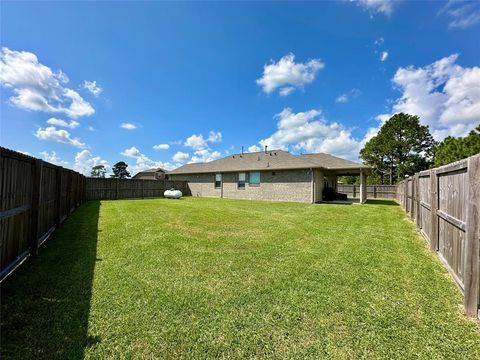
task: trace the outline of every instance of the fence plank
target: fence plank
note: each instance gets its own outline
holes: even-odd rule
[[[43,161],[37,159],[34,164],[32,176],[33,180],[33,187],[31,207],[30,239],[29,243],[30,253],[30,257],[35,257],[38,253],[38,237],[39,217],[40,197],[41,193],[42,175]]]
[[[405,212],[416,222],[417,228],[430,243],[431,250],[436,252],[455,281],[464,294],[464,306],[466,314],[480,316],[480,276],[479,272],[480,250],[480,154],[441,167],[422,172],[400,182],[397,189],[397,198]]]
[[[430,225],[430,248],[434,251],[438,251],[439,246],[438,239],[438,218],[437,214],[438,206],[438,185],[437,174],[434,168],[430,173],[430,207],[431,205],[430,211],[431,215],[430,220],[431,224]]]
[[[467,314],[473,316],[477,315],[478,310],[478,306],[480,302],[479,296],[480,288],[479,272],[480,228],[479,222],[480,216],[480,155],[476,155],[468,159],[468,178],[466,232],[465,242],[464,285],[464,306]]]
[[[85,178],[86,200],[123,199],[131,199],[154,198],[163,197],[164,191],[173,187],[174,188],[180,190],[185,195],[189,195],[189,189],[186,181],[172,180],[156,180],[134,179],[91,178]]]
[[[29,256],[33,258],[37,253],[40,246],[58,226],[59,218],[66,217],[66,202],[69,194],[64,193],[66,186],[64,179],[69,174],[74,174],[78,189],[73,189],[75,194],[77,203],[81,201],[80,180],[84,176],[70,170],[62,168],[44,161],[4,148],[0,146],[0,187],[1,191],[0,242],[0,281],[4,280],[11,272]]]

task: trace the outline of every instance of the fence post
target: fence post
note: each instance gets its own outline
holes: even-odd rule
[[[438,218],[437,214],[438,206],[438,183],[437,179],[436,170],[433,168],[430,172],[430,193],[431,215],[431,230],[430,247],[432,251],[438,251],[439,244],[438,243]]]
[[[119,180],[120,179],[116,178],[116,190],[115,188],[116,192],[116,198],[118,201],[119,195]]]
[[[352,197],[355,198],[356,196],[356,188],[354,183],[353,188],[353,193]]]
[[[480,226],[479,222],[480,216],[480,155],[476,155],[468,158],[468,176],[466,229],[465,246],[464,279],[464,305],[466,313],[471,316],[476,316],[478,311],[479,303],[479,289],[480,285],[479,274]]]
[[[30,247],[30,255],[33,259],[38,253],[38,235],[39,213],[40,201],[41,195],[42,179],[42,175],[43,161],[38,159],[34,161],[33,174],[33,185],[32,194],[31,217],[30,240],[29,249]]]
[[[61,209],[62,189],[62,172],[63,168],[61,167],[57,167],[56,172],[56,216],[56,221],[55,219],[56,224],[56,228],[59,228],[61,223]]]
[[[376,198],[377,196],[376,185],[373,185],[373,197]]]
[[[144,181],[146,180],[142,179],[141,182],[141,188],[142,200],[144,197]]]

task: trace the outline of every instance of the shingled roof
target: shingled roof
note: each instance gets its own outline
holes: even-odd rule
[[[322,153],[295,155],[283,150],[270,150],[266,152],[265,151],[231,155],[220,159],[205,163],[198,163],[186,164],[167,173],[172,174],[194,174],[203,173],[228,172],[266,170],[277,170],[300,169],[318,168],[332,170],[354,170],[367,169],[367,166],[327,154]]]

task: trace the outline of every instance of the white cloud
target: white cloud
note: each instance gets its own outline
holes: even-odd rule
[[[194,134],[187,138],[184,143],[184,146],[194,148],[192,149],[198,150],[208,148],[208,143],[218,143],[222,141],[222,136],[221,132],[210,131],[209,134],[208,138],[205,139],[203,135],[201,134]]]
[[[336,98],[335,102],[338,103],[347,103],[351,98],[355,98],[361,95],[361,91],[355,88],[353,88],[348,92],[340,95]]]
[[[271,63],[264,65],[263,76],[256,81],[265,93],[269,94],[278,88],[281,96],[286,96],[292,92],[295,88],[302,88],[307,84],[313,82],[319,70],[324,68],[325,64],[319,59],[313,59],[303,63],[295,63],[295,56],[292,52],[282,57],[276,64],[272,59]]]
[[[153,146],[153,149],[158,150],[167,150],[171,147],[170,146],[169,144],[158,144]]]
[[[105,160],[98,156],[93,156],[89,150],[82,150],[76,154],[75,159],[74,170],[83,174],[89,176],[93,167],[99,165],[104,165],[108,170],[109,166],[108,161]]]
[[[220,158],[222,154],[218,151],[212,151],[208,149],[201,149],[196,151],[195,151],[193,156],[191,158],[189,163],[196,163],[209,162]]]
[[[454,28],[463,29],[474,25],[480,22],[480,3],[477,1],[448,1],[446,5],[439,11],[439,14],[444,14],[450,17],[449,27]]]
[[[121,152],[121,155],[128,157],[135,158],[137,158],[143,155],[141,153],[136,147],[132,146],[131,148],[125,149],[125,150]]]
[[[356,0],[357,3],[360,6],[365,10],[369,12],[372,17],[376,13],[382,13],[387,16],[391,16],[393,12],[394,8],[394,0]],[[355,0],[349,0],[354,2]]]
[[[291,86],[287,86],[287,87],[280,88],[279,93],[282,96],[287,96],[291,94],[295,89],[295,88]]]
[[[103,91],[103,89],[99,86],[97,85],[96,81],[89,81],[85,80],[83,86],[86,89],[96,97],[98,97]]]
[[[12,51],[4,46],[0,54],[0,84],[7,88],[11,89],[14,95],[10,98],[10,102],[14,105],[20,108],[33,111],[40,111],[50,113],[63,113],[73,118],[92,115],[95,111],[91,105],[87,102],[74,90],[64,87],[63,84],[68,83],[70,79],[61,71],[53,72],[50,68],[40,63],[36,55],[30,52],[24,51]]]
[[[358,140],[353,137],[350,129],[336,122],[328,122],[324,117],[320,110],[311,110],[304,112],[294,113],[290,108],[286,108],[274,117],[278,120],[277,129],[270,137],[264,139],[259,142],[262,147],[266,145],[271,149],[279,149],[312,152],[320,152],[327,153],[353,160],[358,160],[359,151],[364,144],[366,140],[362,139]],[[371,134],[369,129],[367,136]]]
[[[172,158],[173,161],[178,163],[182,163],[188,160],[190,156],[189,154],[184,152],[179,151],[177,152],[176,152]]]
[[[119,126],[122,128],[128,130],[133,130],[137,128],[138,127],[135,124],[131,123],[126,122],[128,123],[123,123]]]
[[[206,141],[201,134],[199,135],[194,134],[192,135],[185,140],[184,146],[190,147],[194,149],[199,149],[207,147],[207,143]]]
[[[221,132],[210,131],[209,133],[209,137],[208,137],[207,141],[213,143],[217,143],[222,141],[222,136]]]
[[[51,141],[68,144],[81,148],[86,147],[85,143],[83,143],[77,138],[72,138],[70,134],[67,130],[59,129],[53,126],[43,128],[39,128],[35,134],[36,137],[42,140],[46,140]]]
[[[15,150],[15,151],[28,156],[32,156],[29,152],[20,150]]]
[[[87,129],[92,132],[95,132],[96,130],[94,127],[90,126],[89,125]]]
[[[480,123],[480,67],[463,67],[457,64],[458,54],[453,54],[426,66],[417,68],[413,66],[397,69],[393,79],[393,84],[403,93],[393,104],[391,113],[403,112],[419,116],[422,123],[429,126],[434,137],[439,141],[448,135],[457,136],[463,136]],[[376,118],[381,119],[389,118],[390,114],[381,114]]]
[[[69,165],[68,161],[65,161],[58,157],[55,151],[51,151],[50,153],[46,151],[42,151],[44,152],[40,152],[40,154],[41,158],[48,162],[52,163],[56,165],[63,166],[67,166]]]
[[[248,147],[248,152],[258,152],[262,149],[258,146],[256,145],[252,145]]]
[[[149,158],[149,157],[142,153],[136,147],[132,146],[131,148],[126,149],[120,153],[121,155],[132,158],[136,160],[136,162],[129,170],[132,175],[145,170],[153,168],[163,168],[168,170],[173,168],[172,164],[168,162],[156,161]]]
[[[390,54],[386,51],[382,51],[381,55],[380,56],[380,61],[384,62],[385,61],[386,61],[389,55]]]
[[[47,121],[48,124],[59,126],[63,127],[72,128],[72,129],[77,127],[80,125],[79,122],[78,122],[74,120],[70,120],[69,122],[61,119],[53,118],[49,118]]]

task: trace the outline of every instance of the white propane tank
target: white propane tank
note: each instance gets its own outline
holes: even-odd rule
[[[169,198],[178,199],[182,197],[182,193],[180,190],[170,189],[171,190],[166,190],[164,193],[164,197],[167,198]]]

